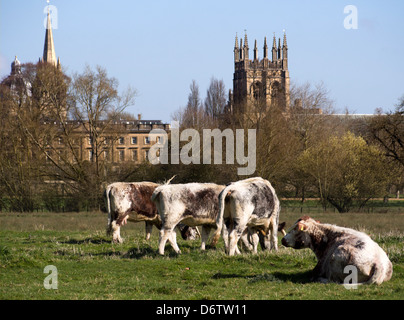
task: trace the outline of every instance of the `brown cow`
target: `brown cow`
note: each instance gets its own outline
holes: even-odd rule
[[[107,234],[113,234],[113,242],[117,242],[121,243],[122,239],[120,235],[120,227],[124,225],[129,221],[134,222],[138,222],[145,221],[146,225],[146,240],[150,239],[150,237],[153,225],[160,229],[162,225],[160,217],[154,204],[151,200],[151,196],[158,184],[151,182],[135,182],[131,183],[119,182],[108,185],[105,190],[104,196],[108,213],[108,217]],[[179,226],[183,239],[195,239],[197,234],[197,229],[191,228],[187,226]]]

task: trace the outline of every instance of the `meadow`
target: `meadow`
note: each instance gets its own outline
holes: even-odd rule
[[[183,253],[177,256],[168,244],[165,257],[157,254],[158,232],[154,228],[151,240],[145,241],[144,223],[130,223],[121,229],[121,234],[125,241],[121,244],[112,244],[110,238],[105,235],[106,214],[98,212],[68,213],[0,213],[0,300],[79,300],[83,299],[98,300],[116,300],[121,299],[152,300],[282,300],[311,299],[315,300],[404,299],[404,213],[396,212],[351,213],[345,214],[318,211],[309,214],[322,222],[355,228],[368,233],[387,253],[394,267],[392,280],[381,285],[361,286],[353,290],[346,290],[343,285],[314,283],[310,282],[311,272],[316,263],[315,255],[308,249],[296,250],[284,247],[279,243],[279,252],[260,252],[255,255],[246,252],[239,256],[229,257],[225,255],[222,240],[216,248],[209,247],[204,253],[199,250],[200,240],[186,241],[177,236],[178,243]],[[57,267],[58,289],[45,289],[44,281],[48,274],[43,271],[48,264]],[[286,221],[288,228],[305,210],[286,208],[281,213],[280,221]]]

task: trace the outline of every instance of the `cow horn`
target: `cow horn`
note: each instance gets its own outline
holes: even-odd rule
[[[169,179],[165,184],[166,185],[170,184],[170,182],[178,175],[175,175]]]
[[[197,233],[200,238],[201,238],[201,235],[199,231],[198,227],[195,227]]]

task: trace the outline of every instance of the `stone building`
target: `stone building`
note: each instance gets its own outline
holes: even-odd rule
[[[112,164],[126,162],[139,163],[147,160],[148,151],[153,143],[149,139],[148,135],[151,130],[156,129],[162,129],[168,132],[170,131],[170,124],[165,124],[160,120],[142,120],[140,113],[136,120],[127,120],[123,119],[108,123],[108,127],[98,139],[102,142],[98,152],[102,161],[106,161]],[[53,106],[45,106],[43,109],[43,116],[40,125],[46,127],[52,126],[52,132],[54,132],[54,141],[49,141],[49,146],[46,151],[45,160],[69,161],[86,160],[90,162],[94,160],[94,145],[89,134],[89,124],[84,121],[80,121],[68,119],[67,112],[62,112],[63,116],[63,123],[50,117],[47,109]],[[11,74],[3,80],[1,86],[8,88],[13,95],[32,97],[32,86],[30,82],[25,79],[21,70],[21,64],[16,56],[11,65]],[[48,9],[43,56],[39,58],[38,65],[45,64],[49,64],[57,69],[61,70],[60,58],[56,59],[55,47],[49,10]],[[68,127],[72,133],[70,137],[72,143],[68,144],[65,136],[56,134],[58,131],[63,132],[62,127]],[[105,126],[107,121],[100,121],[99,127]]]
[[[254,42],[253,55],[252,59],[250,59],[248,39],[246,33],[243,39],[238,40],[237,34],[235,39],[234,54],[234,61],[233,90],[230,94],[230,109],[231,113],[250,113],[258,112],[257,107],[262,111],[275,105],[287,112],[290,105],[290,95],[289,97],[290,83],[288,65],[288,48],[287,44],[286,33],[283,34],[283,43],[281,46],[281,38],[277,40],[274,34],[271,52],[269,51],[266,36],[264,40],[263,51],[263,56],[260,60],[258,52],[257,41]]]

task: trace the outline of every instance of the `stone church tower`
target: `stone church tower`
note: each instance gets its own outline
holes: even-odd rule
[[[279,107],[284,112],[288,112],[290,103],[289,94],[290,81],[288,67],[288,47],[285,33],[284,33],[282,46],[280,37],[278,43],[274,34],[272,48],[269,52],[266,36],[264,40],[263,53],[263,58],[259,59],[258,54],[257,41],[255,40],[253,52],[253,59],[250,61],[247,34],[245,34],[244,41],[240,38],[240,44],[236,35],[234,50],[234,62],[235,66],[233,80],[233,91],[230,97],[230,108],[232,113],[251,113],[264,111],[273,106]]]

